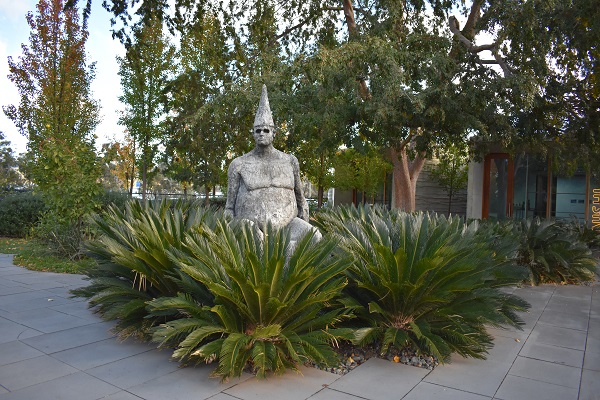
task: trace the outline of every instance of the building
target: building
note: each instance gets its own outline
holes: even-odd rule
[[[591,178],[590,174],[580,169],[572,175],[553,171],[551,161],[548,157],[532,154],[522,154],[511,156],[506,153],[488,153],[481,162],[472,162],[469,167],[469,179],[467,191],[467,218],[500,219],[512,218],[519,219],[535,217],[565,219],[576,218],[591,223],[593,213],[594,189],[600,191],[600,187]]]

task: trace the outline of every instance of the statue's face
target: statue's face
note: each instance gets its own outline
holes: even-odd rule
[[[253,134],[257,146],[267,146],[272,144],[274,136],[274,128],[270,126],[263,125],[259,125],[254,127]]]

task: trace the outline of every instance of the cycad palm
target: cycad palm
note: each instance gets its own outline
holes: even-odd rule
[[[542,220],[536,218],[532,220],[524,220],[515,224],[521,238],[518,259],[519,264],[528,268],[530,273],[530,280],[533,285],[545,282],[553,282],[558,283],[567,282],[588,281],[593,279],[597,263],[587,245],[581,241],[564,227],[552,220]]]
[[[287,368],[294,368],[308,360],[327,365],[337,359],[328,342],[339,335],[348,334],[347,330],[330,329],[336,322],[349,315],[349,310],[339,307],[329,309],[335,302],[346,283],[344,272],[349,264],[348,257],[333,257],[337,243],[329,237],[316,242],[312,233],[308,234],[291,249],[286,229],[277,231],[269,227],[264,235],[252,226],[245,224],[230,225],[221,221],[215,229],[201,229],[187,237],[184,250],[172,252],[172,258],[177,261],[183,272],[205,285],[215,298],[215,306],[201,306],[182,294],[176,299],[157,299],[149,304],[157,313],[172,312],[186,317],[165,324],[156,330],[153,338],[163,346],[176,345],[174,357],[187,361],[205,362],[218,359],[219,364],[214,374],[224,379],[240,375],[248,364],[262,377],[269,371],[282,372]]]
[[[191,293],[199,300],[210,301],[210,295],[201,285],[180,273],[176,265],[168,258],[167,249],[180,247],[188,231],[201,223],[209,223],[214,225],[219,213],[212,209],[205,209],[192,203],[179,201],[175,203],[168,201],[157,202],[152,204],[130,201],[124,211],[112,206],[106,213],[95,217],[94,222],[100,233],[98,239],[88,244],[88,250],[98,261],[98,265],[86,273],[92,282],[89,286],[72,292],[76,295],[89,298],[91,307],[97,306],[96,310],[106,319],[117,319],[116,331],[122,336],[134,334],[144,336],[148,328],[154,324],[156,320],[147,318],[146,302],[160,296],[175,296],[181,290]]]
[[[506,265],[505,258],[497,259],[487,243],[489,238],[477,233],[477,225],[466,225],[458,218],[435,217],[425,214],[410,214],[379,209],[372,213],[365,209],[356,211],[342,211],[336,219],[335,211],[320,221],[329,230],[338,232],[343,247],[356,258],[348,272],[351,284],[348,289],[352,299],[348,303],[363,306],[360,316],[371,326],[358,330],[356,338],[357,343],[380,342],[384,354],[391,344],[401,348],[409,343],[427,353],[435,355],[443,361],[454,351],[462,355],[481,358],[491,345],[492,338],[486,332],[485,325],[519,325],[519,320],[514,311],[526,309],[526,302],[498,290],[499,286],[517,283],[523,279],[523,271],[513,265]]]

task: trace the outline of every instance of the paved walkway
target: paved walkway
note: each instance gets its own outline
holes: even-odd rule
[[[420,400],[473,400],[600,399],[600,301],[599,286],[550,286],[514,289],[532,304],[532,310],[524,316],[527,323],[523,331],[493,330],[495,345],[486,361],[455,357],[452,363],[430,371],[373,358],[343,377],[310,368],[302,368],[302,375],[290,372],[261,382],[248,375],[225,384],[207,376],[213,367],[204,365],[196,368],[179,368],[177,363],[171,362],[167,351],[158,351],[150,345],[130,341],[120,342],[109,333],[112,324],[102,321],[88,310],[85,303],[79,299],[69,299],[69,290],[86,284],[81,276],[34,272],[13,266],[11,256],[0,254],[0,400],[94,400],[99,399],[122,400],[201,400],[205,399],[218,400],[291,400],[295,399],[328,400],[387,399]]]

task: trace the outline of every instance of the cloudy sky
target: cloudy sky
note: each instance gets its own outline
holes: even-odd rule
[[[102,120],[96,131],[99,145],[112,139],[122,137],[123,128],[117,124],[118,118],[117,111],[123,109],[118,100],[120,93],[120,82],[117,74],[118,68],[115,57],[124,53],[123,47],[117,40],[113,40],[110,31],[110,14],[101,7],[102,0],[94,0],[89,25],[90,35],[86,46],[88,53],[88,62],[96,62],[96,78],[92,83],[93,98],[100,101]],[[15,86],[6,78],[9,73],[7,59],[8,55],[16,60],[21,54],[21,44],[29,42],[29,27],[25,18],[27,11],[35,11],[36,0],[0,0],[0,105],[18,104],[19,100],[18,93]],[[19,134],[13,123],[0,110],[0,131],[4,132],[6,138],[11,141],[12,148],[17,154],[26,151],[27,139]]]

